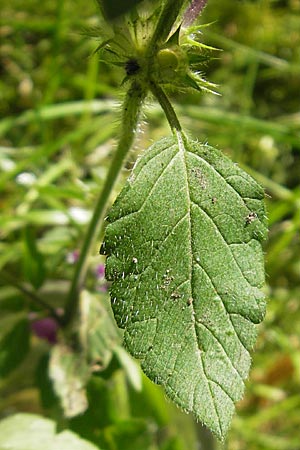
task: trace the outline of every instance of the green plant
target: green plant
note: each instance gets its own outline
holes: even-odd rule
[[[256,339],[256,325],[264,317],[265,301],[260,289],[264,282],[263,254],[260,246],[267,233],[263,189],[220,151],[192,140],[179,121],[168,95],[215,90],[214,84],[206,81],[200,73],[211,49],[198,40],[200,28],[189,23],[193,18],[185,1],[159,1],[135,7],[115,21],[101,22],[99,26],[102,39],[98,47],[102,60],[121,70],[125,91],[118,145],[105,177],[101,175],[91,186],[87,200],[78,185],[64,183],[60,193],[50,183],[75,170],[69,157],[54,162],[28,191],[14,218],[3,216],[2,277],[1,309],[10,312],[2,325],[0,368],[5,387],[28,353],[31,332],[46,338],[52,345],[49,359],[43,351],[36,372],[43,405],[51,417],[101,448],[163,448],[187,448],[174,431],[165,437],[155,438],[148,416],[163,428],[174,412],[163,412],[163,397],[143,378],[145,412],[137,402],[137,411],[131,412],[142,383],[140,371],[121,345],[123,337],[130,353],[141,360],[143,370],[151,380],[162,385],[170,398],[212,429],[223,440],[229,427],[235,403],[242,395],[250,364],[249,353]],[[149,94],[159,102],[171,128],[171,137],[160,139],[139,157],[126,184],[109,211],[101,253],[107,255],[106,278],[113,283],[110,287],[114,317],[124,334],[115,327],[105,293],[96,293],[95,287],[106,290],[100,256],[91,261],[90,254],[101,231],[109,200],[118,188],[114,188],[138,132],[141,109]],[[24,160],[19,160],[16,173],[32,161],[37,164],[52,157],[63,144],[99,132],[98,127],[107,128],[100,139],[104,143],[111,132],[111,102],[94,103],[65,105],[41,107],[38,114],[29,111],[15,121],[9,118],[1,123],[0,129],[6,133],[14,123],[21,125],[71,114],[82,113],[82,125],[77,132],[66,136],[41,151],[37,147],[28,161],[28,149],[23,148]],[[92,203],[101,183],[101,190],[85,239],[81,239],[81,229],[76,222],[76,211],[62,208],[62,198],[75,198]],[[285,141],[297,143],[296,132],[277,124],[244,120],[243,125],[270,131]],[[296,226],[296,196],[264,178],[263,183],[295,207],[295,224],[288,236],[293,237]],[[17,416],[2,425],[5,435],[12,426],[26,427],[25,422],[39,420],[35,417]],[[13,277],[18,250],[22,255],[21,264],[24,283]],[[93,106],[103,115],[91,126],[90,116]],[[51,421],[45,424],[55,447],[61,436],[51,432]],[[62,260],[67,247],[70,264],[77,263],[74,272]],[[228,123],[244,119],[224,114]],[[184,105],[177,109],[183,117],[188,113]],[[53,387],[63,409],[63,416],[59,411]],[[86,99],[93,98],[93,88],[88,88]],[[214,111],[208,120],[220,122]],[[96,281],[86,275],[95,269]],[[13,243],[20,229],[23,238]],[[74,227],[63,228],[69,218]],[[90,73],[93,80],[95,68],[91,63]],[[72,278],[70,290],[64,281]],[[79,250],[73,250],[81,240],[83,244]],[[81,448],[88,448],[89,443],[80,442]],[[47,230],[52,222],[58,228]],[[185,27],[179,27],[184,15]],[[5,172],[0,181],[5,186]],[[103,411],[96,407],[100,400]]]
[[[173,108],[163,89],[171,84],[173,88],[207,89],[210,85],[191,70],[191,59],[196,66],[201,60],[201,45],[191,35],[197,32],[197,27],[183,31],[182,46],[178,18],[185,1],[163,2],[147,19],[132,12],[133,19],[116,24],[113,37],[107,39],[99,47],[117,59],[112,63],[124,65],[127,74],[126,81],[130,83],[123,109],[123,131],[109,177],[109,184],[114,179],[129,148],[138,117],[138,109],[149,90],[160,103],[168,121],[174,137],[157,142],[140,158],[127,183],[108,215],[108,225],[101,251],[107,257],[106,278],[112,282],[111,295],[114,313],[119,326],[125,329],[125,343],[131,354],[141,360],[144,372],[155,382],[163,385],[168,395],[179,405],[210,427],[219,438],[224,438],[229,426],[235,402],[241,398],[250,365],[250,351],[255,341],[255,325],[261,321],[265,312],[264,296],[259,290],[264,281],[263,257],[260,242],[266,238],[266,219],[264,207],[264,192],[256,182],[213,148],[191,141],[184,133]],[[104,202],[102,193],[94,217],[102,217]]]

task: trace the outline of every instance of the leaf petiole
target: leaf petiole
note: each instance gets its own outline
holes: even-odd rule
[[[150,84],[150,88],[152,93],[156,98],[160,104],[166,116],[170,126],[172,132],[176,130],[180,132],[182,128],[172,105],[169,100],[164,91],[158,84],[151,80]]]

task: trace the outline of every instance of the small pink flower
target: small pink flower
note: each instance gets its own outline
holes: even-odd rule
[[[104,278],[105,274],[105,266],[104,264],[100,264],[96,267],[95,272],[95,274],[98,279]]]
[[[78,261],[79,257],[79,251],[77,250],[73,250],[75,251],[69,252],[66,256],[66,262],[70,264],[74,264]]]

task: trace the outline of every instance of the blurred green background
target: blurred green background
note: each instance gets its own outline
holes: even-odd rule
[[[114,357],[107,369],[91,379],[88,388],[90,407],[84,415],[71,420],[65,419],[52,392],[47,373],[47,361],[50,344],[38,338],[29,325],[33,319],[44,317],[43,309],[33,305],[21,289],[32,289],[56,308],[61,308],[74,268],[74,262],[96,198],[105,178],[118,135],[122,71],[104,65],[94,53],[98,43],[92,30],[100,23],[97,7],[93,0],[55,0],[42,2],[35,0],[0,0],[1,22],[0,93],[0,357],[12,364],[12,370],[0,376],[0,416],[4,417],[17,411],[36,412],[55,419],[63,427],[68,427],[106,450],[197,450],[205,438],[201,427],[167,401],[161,389],[143,378],[142,392],[135,391],[123,365]],[[207,442],[202,449],[254,450],[300,450],[300,78],[300,0],[209,1],[199,23],[211,25],[203,28],[203,42],[222,50],[211,53],[213,58],[203,70],[206,78],[218,84],[219,97],[209,94],[174,94],[175,107],[183,124],[192,137],[222,149],[265,187],[270,229],[269,240],[265,246],[268,305],[266,320],[261,326],[245,397],[238,407],[226,444]],[[138,154],[157,138],[169,134],[168,126],[159,107],[149,100],[135,146],[114,194],[118,193]],[[104,261],[98,254],[102,234],[91,257],[87,288],[105,303],[109,303],[105,282],[96,270]],[[4,349],[10,329],[14,337],[21,320],[26,322],[25,328],[10,346],[10,352],[20,352],[19,360],[11,362]]]

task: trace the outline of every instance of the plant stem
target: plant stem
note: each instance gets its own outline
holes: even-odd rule
[[[152,93],[156,98],[160,104],[166,116],[172,131],[182,132],[180,131],[182,130],[181,126],[174,109],[165,93],[161,87],[153,81],[151,81],[150,84],[150,88]]]
[[[57,322],[61,322],[61,318],[57,313],[55,309],[41,298],[34,292],[30,289],[21,284],[11,275],[6,271],[2,270],[0,277],[3,280],[8,284],[14,287],[28,298],[30,301],[44,310],[48,311],[51,315],[51,316],[57,320]]]
[[[133,82],[127,93],[123,106],[121,133],[117,149],[110,167],[102,190],[97,201],[89,227],[86,234],[72,281],[65,308],[65,314],[63,320],[65,326],[69,325],[76,316],[79,300],[79,295],[85,280],[88,267],[88,258],[102,223],[108,200],[114,185],[122,168],[124,161],[133,143],[142,103],[146,95],[146,88],[137,82]]]

